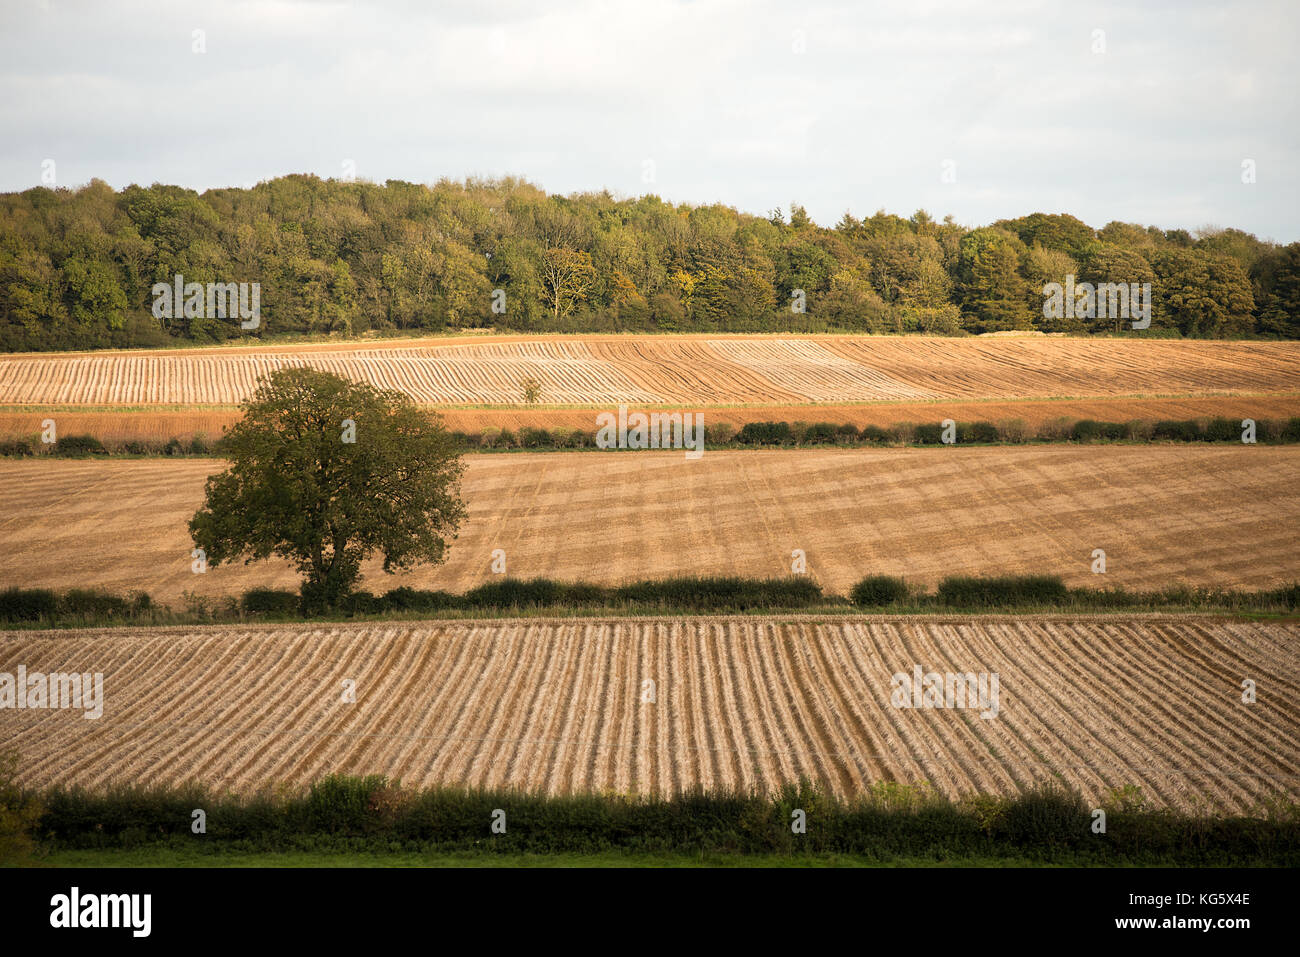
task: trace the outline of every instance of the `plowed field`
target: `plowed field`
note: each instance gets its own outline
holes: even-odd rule
[[[695,785],[768,789],[806,775],[846,795],[879,781],[928,782],[944,794],[1011,793],[1034,782],[1062,779],[1096,802],[1112,788],[1136,784],[1153,805],[1238,812],[1271,795],[1300,796],[1299,626],[1186,619],[860,620],[830,622],[724,619],[496,622],[47,633],[0,633],[0,671],[103,672],[106,702],[100,719],[87,721],[80,710],[0,711],[0,747],[18,748],[27,784],[94,784],[200,781],[217,788],[247,789],[278,782],[306,782],[328,773],[383,773],[417,785],[513,786],[556,793],[609,790],[664,794]],[[892,700],[891,675],[924,671],[997,674],[997,709],[899,708]],[[1257,681],[1258,701],[1243,705],[1239,686],[1245,677]],[[356,702],[343,701],[343,680],[355,681]]]

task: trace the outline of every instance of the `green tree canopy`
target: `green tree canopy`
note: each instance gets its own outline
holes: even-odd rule
[[[1265,332],[1292,338],[1300,337],[1300,243],[1292,243],[1257,260],[1251,274],[1257,289],[1256,299],[1260,314],[1260,325]]]
[[[1028,305],[1030,288],[1017,267],[1027,251],[1022,242],[1014,235],[998,228],[989,227],[973,231],[962,239],[960,252],[962,272],[962,307],[974,318],[977,331],[986,332],[1029,328],[1031,314]]]
[[[1158,278],[1158,301],[1163,320],[1187,337],[1213,337],[1237,335],[1250,331],[1255,304],[1249,279],[1238,261],[1234,258],[1197,249],[1171,249],[1159,253],[1152,262]]]
[[[1027,247],[1038,245],[1046,249],[1063,251],[1076,260],[1085,257],[1096,238],[1095,230],[1073,216],[1046,214],[1040,212],[1012,220],[1003,220],[993,224],[1018,236]]]
[[[1090,258],[1080,278],[1099,287],[1103,284],[1112,283],[1131,287],[1134,283],[1141,289],[1147,283],[1152,284],[1153,298],[1156,286],[1156,276],[1149,262],[1139,253],[1103,242]],[[1102,315],[1099,303],[1095,318],[1082,320],[1086,325],[1087,331],[1103,331],[1110,328],[1121,329],[1129,317]]]
[[[456,447],[437,416],[421,411],[402,393],[383,391],[314,369],[296,368],[272,372],[244,405],[244,417],[221,438],[216,450],[231,462],[228,470],[207,479],[205,503],[188,525],[193,539],[213,566],[243,557],[246,562],[277,556],[290,560],[303,575],[303,608],[312,611],[334,607],[358,582],[362,562],[376,551],[382,554],[384,572],[441,562],[466,513],[458,494],[462,467]]]
[[[1179,284],[1152,325],[1189,336],[1294,335],[1300,325],[1279,245],[1233,228],[1172,229],[1113,221],[1096,230],[1072,216],[1039,212],[973,229],[918,209],[909,219],[882,211],[863,217],[846,212],[834,227],[819,226],[798,203],[759,217],[722,204],[672,204],[655,195],[619,199],[604,191],[553,196],[519,178],[441,180],[434,184],[324,180],[292,174],[242,189],[193,190],[159,184],[114,190],[98,179],[77,190],[40,188],[0,195],[0,351],[122,348],[244,339],[483,328],[568,332],[650,329],[689,331],[989,331],[1016,327],[1085,333],[1086,322],[1040,323],[1042,287],[1073,261],[1081,272],[1122,250],[1154,265],[1163,255]],[[153,283],[171,283],[178,272],[189,283],[259,283],[261,323],[251,331],[235,316],[153,315]],[[1228,260],[1246,272],[1255,305],[1244,314],[1228,267],[1192,266]],[[793,291],[804,290],[803,312],[791,311]]]

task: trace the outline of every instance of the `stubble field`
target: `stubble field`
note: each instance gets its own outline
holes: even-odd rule
[[[1135,784],[1152,805],[1233,813],[1300,792],[1300,684],[1294,671],[1300,626],[1174,619],[856,620],[840,621],[723,619],[560,621],[234,627],[79,633],[0,633],[0,670],[103,672],[106,704],[98,721],[73,710],[9,711],[0,724],[0,747],[14,746],[25,756],[23,781],[33,784],[203,783],[245,791],[277,783],[307,783],[327,773],[386,774],[407,784],[667,794],[694,786],[767,790],[805,776],[847,796],[883,781],[931,785],[948,797],[1013,793],[1036,782],[1065,781],[1095,804],[1111,789]],[[1000,677],[995,709],[901,709],[892,701],[891,675],[924,671],[991,672]],[[1252,706],[1241,702],[1241,680],[1255,679],[1260,697]],[[344,679],[355,681],[355,703],[342,700]]]
[[[1060,574],[1071,586],[1161,588],[1177,583],[1256,589],[1300,579],[1300,447],[1063,446],[715,451],[689,462],[681,452],[584,452],[468,456],[463,493],[470,515],[444,566],[387,576],[371,561],[364,586],[379,592],[401,584],[461,591],[490,580],[491,552],[505,550],[509,575],[610,583],[690,574],[768,577],[789,575],[793,549],[806,552],[809,573],[830,591],[844,595],[865,574],[892,574],[931,586],[951,574]],[[0,582],[28,587],[144,589],[160,600],[177,603],[184,592],[230,596],[261,585],[296,589],[298,576],[283,561],[217,567],[194,575],[186,523],[202,503],[204,479],[225,465],[212,459],[0,461]],[[1107,574],[1091,574],[1092,552],[1107,551]]]
[[[1151,340],[807,337],[596,336],[434,344],[412,340],[379,347],[319,349],[266,348],[0,357],[0,399],[4,404],[69,406],[236,405],[250,394],[259,376],[277,368],[308,365],[381,387],[397,389],[426,405],[519,405],[524,380],[532,377],[542,385],[542,399],[549,404],[591,406],[621,403],[709,405],[774,405],[955,399],[1020,399],[1049,397],[1300,393],[1300,344],[1289,342],[1230,342]]]

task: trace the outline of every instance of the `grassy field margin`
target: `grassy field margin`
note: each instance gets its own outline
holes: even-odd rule
[[[1078,793],[1050,783],[1007,797],[982,795],[951,801],[927,787],[880,782],[860,797],[842,800],[807,779],[769,794],[690,791],[666,799],[620,794],[546,795],[512,791],[406,787],[381,775],[362,777],[331,775],[301,788],[269,787],[253,794],[216,793],[202,786],[24,791],[9,785],[0,791],[6,803],[40,807],[33,854],[10,854],[8,863],[35,863],[71,852],[127,853],[124,859],[147,863],[153,855],[220,859],[224,854],[378,855],[413,861],[463,855],[484,863],[538,854],[561,861],[614,854],[766,861],[845,856],[866,863],[979,861],[995,864],[1234,866],[1295,866],[1300,863],[1300,806],[1281,798],[1261,804],[1247,816],[1218,816],[1146,808],[1140,788],[1114,788],[1099,808],[1090,808]],[[1098,810],[1105,812],[1105,831],[1097,831]],[[201,810],[203,831],[194,831]]]

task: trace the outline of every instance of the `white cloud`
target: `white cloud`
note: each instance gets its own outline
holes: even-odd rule
[[[174,181],[200,189],[296,171],[338,176],[342,159],[355,159],[361,176],[432,182],[440,177],[517,172],[557,192],[606,188],[629,195],[652,189],[672,201],[723,202],[758,213],[797,199],[823,224],[885,208],[905,215],[922,206],[973,225],[1039,210],[1070,212],[1097,226],[1116,218],[1189,228],[1211,220],[1287,241],[1300,238],[1300,125],[1294,93],[1300,71],[1289,47],[1300,21],[1300,8],[1288,0],[1239,4],[1059,5],[1023,0],[806,3],[667,0],[663,3],[551,2],[353,3],[300,0],[192,4],[53,0],[47,5],[4,5],[0,17],[0,189],[24,189],[39,182],[41,159],[56,158],[62,183]],[[1258,183],[1242,186],[1238,171],[1245,156],[1259,161]],[[958,183],[940,184],[939,163],[948,157],[958,162]],[[206,30],[207,53],[191,53],[192,30]],[[656,182],[641,183],[642,160],[656,160]],[[1105,29],[1106,53],[1092,53],[1094,29]]]

